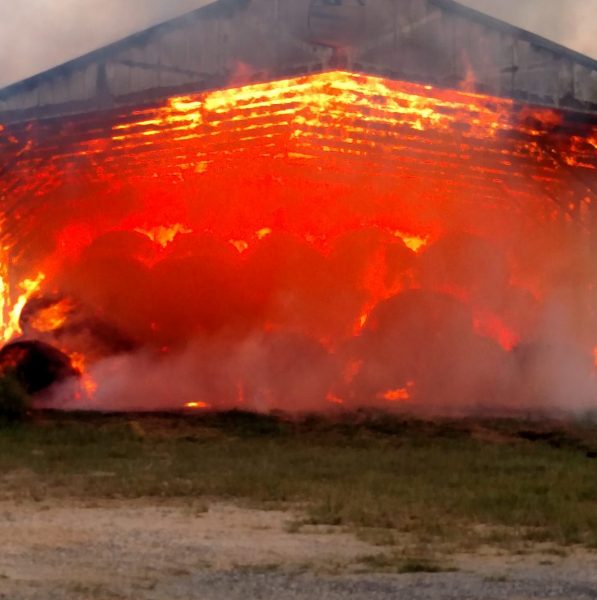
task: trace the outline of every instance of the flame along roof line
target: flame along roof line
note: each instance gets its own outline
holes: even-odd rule
[[[214,0],[213,2],[142,30],[34,75],[0,88],[0,99],[4,99],[16,92],[29,89],[53,76],[68,72],[72,68],[80,67],[107,57],[112,53],[125,48],[132,43],[151,40],[153,36],[175,28],[187,22],[189,18],[198,18],[231,14],[249,4],[251,0]],[[492,28],[518,36],[522,39],[554,53],[568,58],[592,70],[597,71],[597,59],[557,43],[547,38],[514,25],[462,4],[455,0],[428,0],[431,4],[447,11],[455,13]]]
[[[550,134],[554,140],[565,143],[559,151],[564,162],[569,155],[566,150],[568,146],[578,158],[573,164],[594,171],[596,166],[594,153],[590,153],[591,136],[585,150],[577,145],[573,124],[553,122],[553,108],[530,114],[528,108],[519,116],[511,111],[512,100],[494,98],[473,93],[447,90],[409,82],[400,82],[354,73],[335,71],[262,84],[251,84],[236,88],[199,94],[184,98],[173,98],[167,104],[142,111],[119,112],[112,115],[110,132],[112,142],[111,153],[129,152],[134,148],[147,149],[147,136],[152,135],[152,146],[157,149],[162,135],[188,129],[190,134],[181,143],[195,139],[215,139],[215,131],[209,126],[210,118],[218,121],[234,108],[244,118],[233,120],[240,133],[252,131],[263,125],[263,115],[267,114],[268,121],[288,124],[288,106],[298,106],[310,112],[312,104],[308,99],[314,94],[319,98],[322,92],[324,104],[319,105],[320,110],[337,118],[337,102],[354,107],[356,111],[348,111],[351,133],[361,131],[358,121],[359,110],[366,106],[370,123],[399,124],[418,132],[424,125],[442,123],[441,132],[453,134],[454,110],[462,111],[470,136],[488,141],[493,153],[493,136],[535,148],[537,136]],[[38,126],[32,134],[52,147],[52,141],[60,137],[64,158],[101,153],[103,145],[97,146],[100,115],[86,115],[86,119],[96,119],[84,127],[85,135],[81,136],[81,129],[72,122],[57,121]],[[26,128],[21,132],[27,148],[25,153],[12,136],[19,133],[14,129],[9,130],[7,152],[11,146],[24,171],[13,168],[13,179],[28,182],[27,172],[30,166],[45,155],[45,150],[28,144],[32,132]],[[218,128],[217,136],[230,135],[229,127]],[[388,98],[388,102],[374,103],[381,93]],[[401,138],[404,132],[398,127],[391,136]],[[74,153],[68,149],[71,143],[83,149]],[[378,135],[378,128],[373,127],[365,137]],[[335,136],[339,132],[333,127],[325,135]],[[475,146],[478,152],[482,146],[477,139]],[[430,107],[439,107],[436,112],[429,112]],[[386,143],[390,138],[384,133],[382,137]],[[207,132],[196,128],[208,126]],[[302,127],[307,121],[296,121]],[[271,112],[272,101],[277,108]],[[425,146],[426,153],[432,150]]]

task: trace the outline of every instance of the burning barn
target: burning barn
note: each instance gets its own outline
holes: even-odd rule
[[[44,347],[63,373],[82,373],[76,384],[67,377],[45,401],[103,408],[182,408],[321,409],[335,404],[450,407],[590,406],[593,401],[597,340],[597,271],[592,263],[597,179],[597,61],[447,0],[221,0],[0,91],[1,304],[4,370],[19,364],[24,354]]]

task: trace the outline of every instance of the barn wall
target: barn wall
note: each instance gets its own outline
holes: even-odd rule
[[[168,95],[322,69],[334,65],[451,87],[463,88],[560,107],[597,110],[597,61],[564,50],[527,33],[482,17],[467,9],[455,9],[451,0],[364,0],[346,0],[337,7],[320,0],[313,5],[311,0],[221,0],[205,8],[127,39],[97,52],[0,91],[0,123],[88,111],[148,101]],[[351,52],[339,52],[331,47],[348,44],[352,46]]]

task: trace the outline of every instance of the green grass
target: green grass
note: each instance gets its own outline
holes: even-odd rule
[[[57,497],[115,498],[218,498],[248,501],[263,506],[299,505],[307,511],[304,523],[348,527],[380,545],[413,544],[429,547],[446,545],[469,550],[481,544],[500,546],[519,544],[585,545],[597,549],[597,461],[591,458],[597,445],[597,428],[588,426],[540,425],[508,421],[427,423],[380,415],[359,415],[335,421],[317,418],[295,422],[277,418],[231,413],[200,418],[44,415],[35,422],[0,429],[0,496],[41,499]]]
[[[21,384],[14,372],[9,371],[0,374],[0,423],[7,423],[22,420],[25,416],[30,407],[31,400],[26,391]]]

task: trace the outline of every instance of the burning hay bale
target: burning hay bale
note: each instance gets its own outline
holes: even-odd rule
[[[590,190],[597,168],[594,152],[597,126],[564,112],[518,105],[511,100],[338,71],[169,99],[139,112],[122,110],[40,123],[33,129],[17,125],[0,132],[0,141],[14,149],[13,166],[0,180],[0,197],[9,197],[15,208],[6,211],[3,230],[7,269],[0,272],[6,318],[2,333],[6,342],[25,336],[69,356],[95,396],[92,407],[163,409],[323,410],[369,406],[428,408],[450,411],[469,406],[528,403],[524,378],[540,379],[541,359],[521,369],[519,347],[573,348],[586,390],[594,388],[593,354],[597,341],[592,295],[597,277],[588,258]],[[33,345],[22,368],[27,388],[62,377],[51,372],[61,361]],[[561,396],[564,384],[532,388]],[[24,366],[38,360],[39,374]],[[555,369],[568,382],[566,369]]]
[[[470,309],[463,303],[450,295],[419,290],[404,292],[377,305],[368,318],[361,336],[351,343],[349,350],[350,362],[358,366],[350,382],[351,394],[356,404],[364,397],[383,405],[439,407],[444,406],[460,407],[477,403],[488,403],[500,394],[501,382],[500,377],[507,365],[507,354],[493,341],[475,333]],[[488,390],[493,390],[491,397],[487,398]]]

